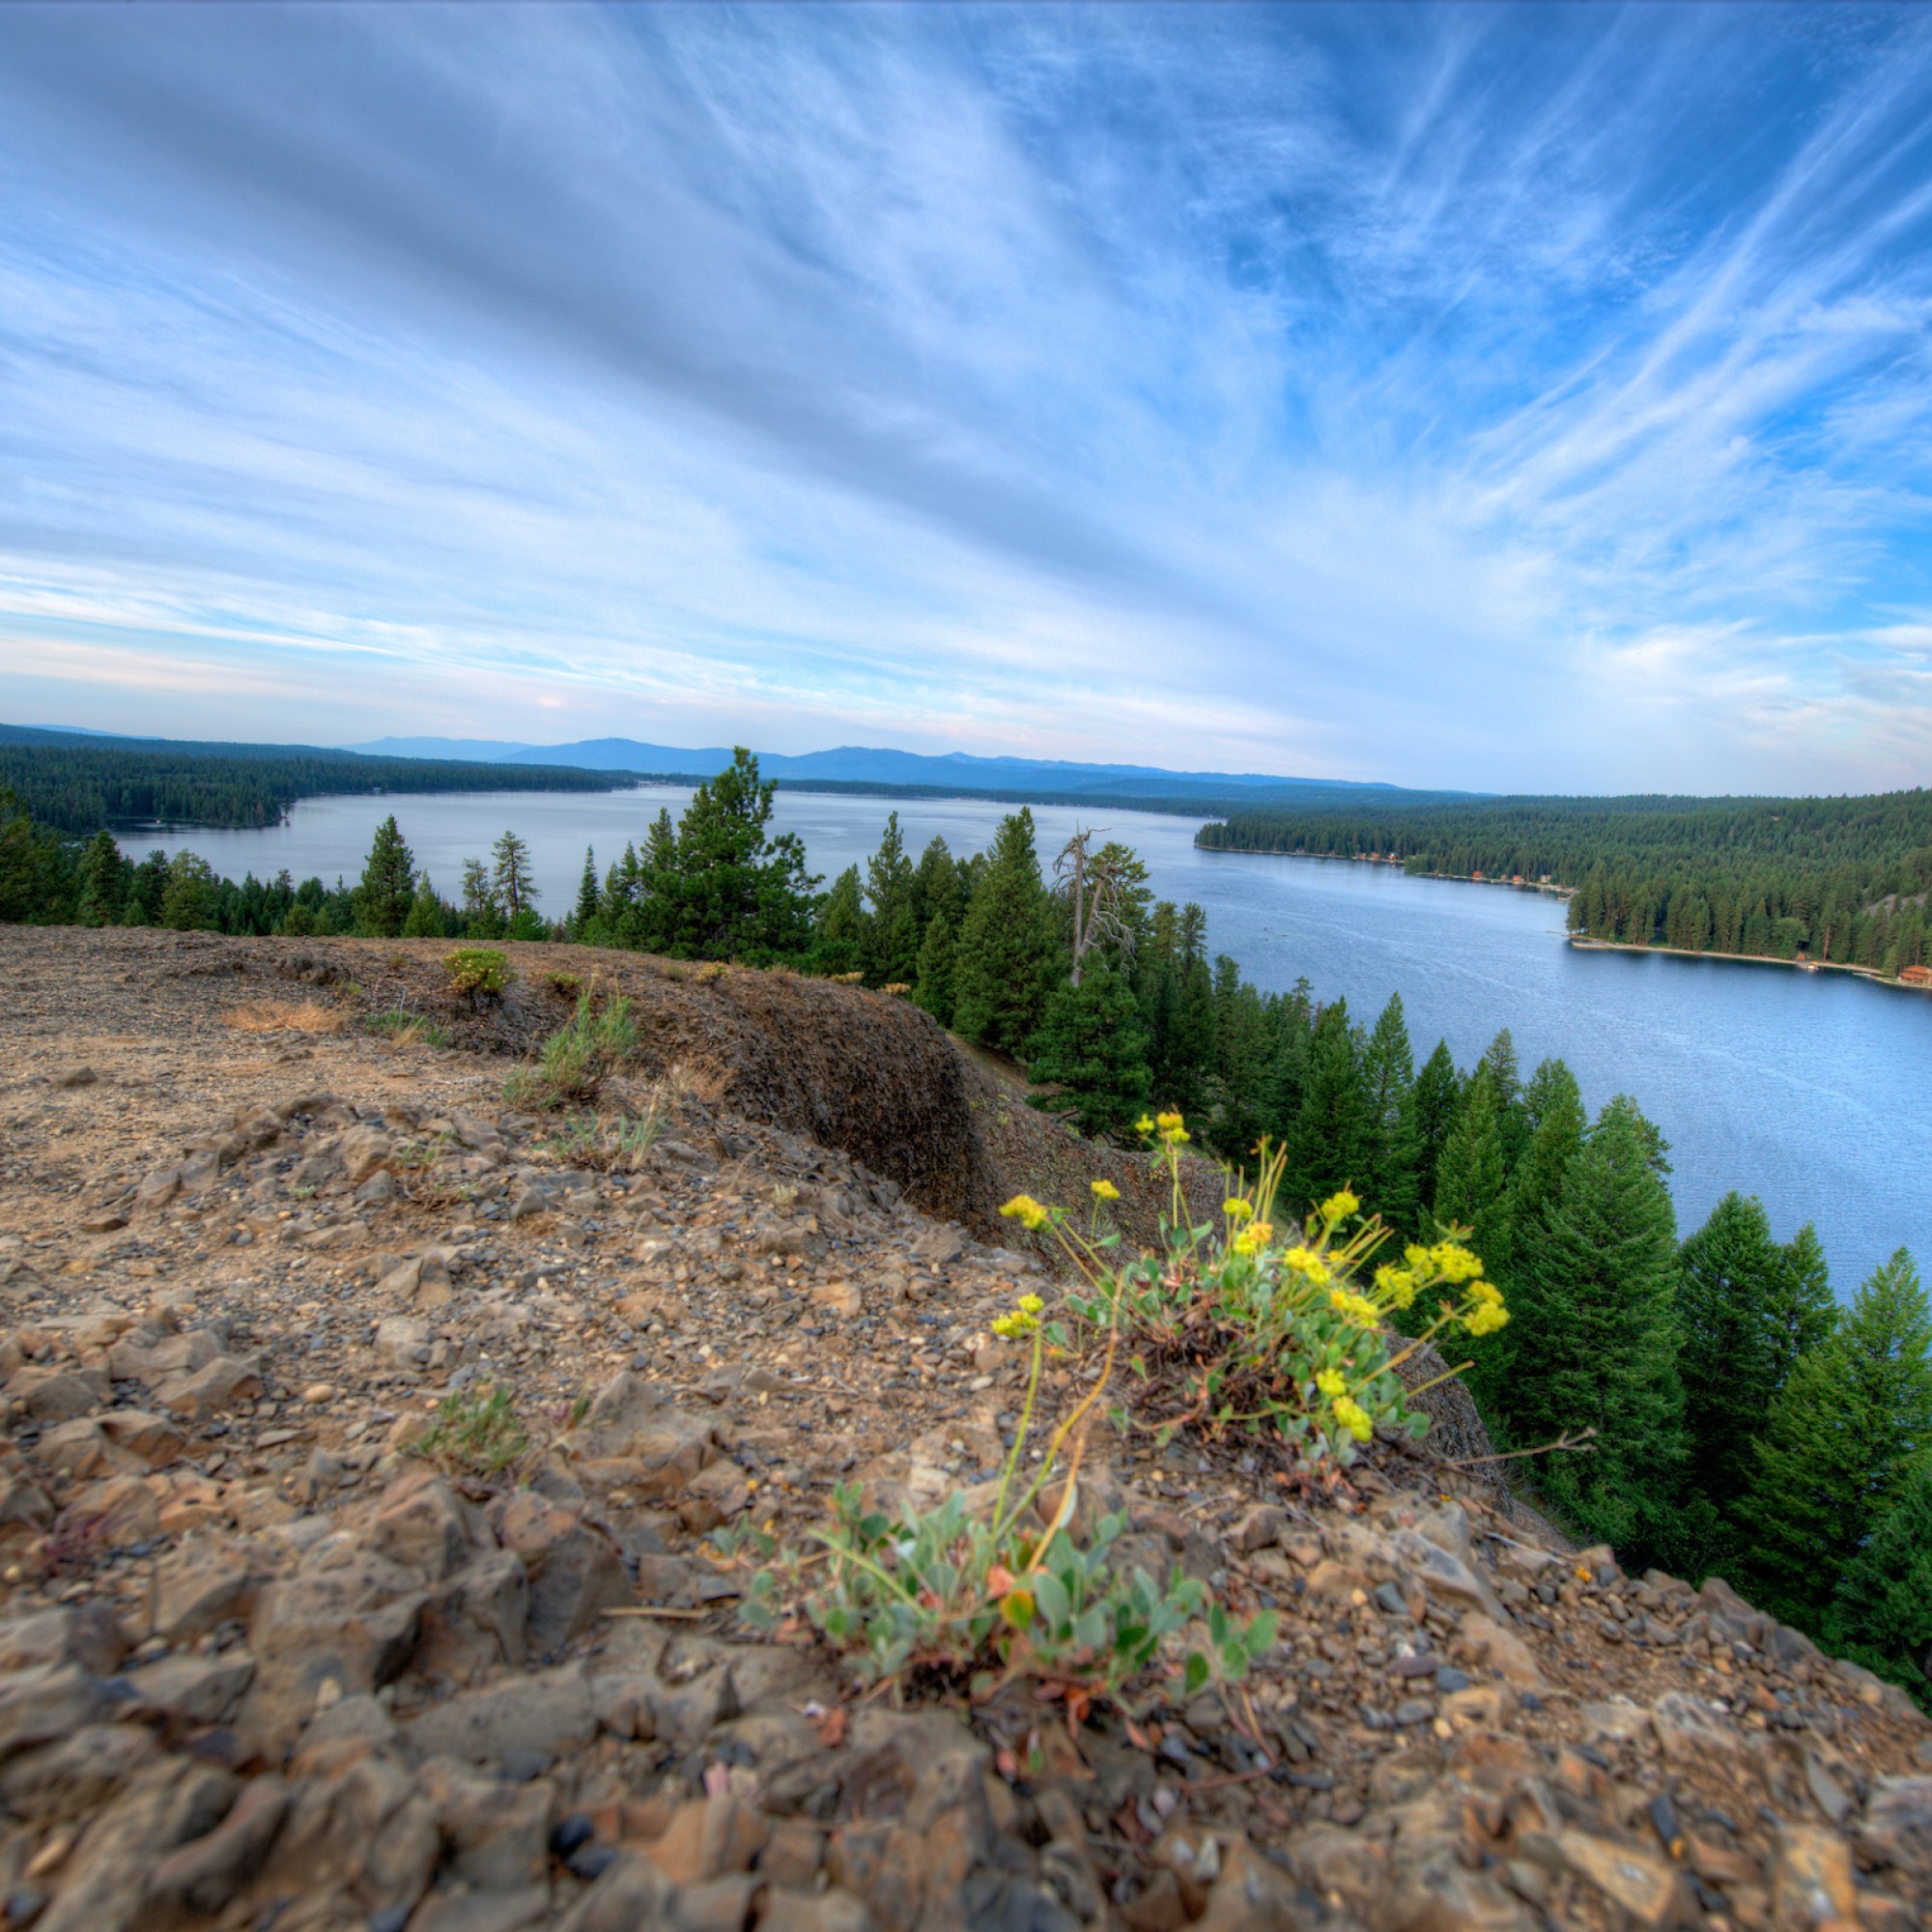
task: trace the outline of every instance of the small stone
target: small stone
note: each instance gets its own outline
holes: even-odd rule
[[[304,1404],[313,1406],[323,1406],[334,1399],[336,1392],[332,1384],[326,1382],[315,1382],[304,1388],[301,1398]]]

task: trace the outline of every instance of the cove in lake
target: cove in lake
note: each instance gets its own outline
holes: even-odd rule
[[[1401,992],[1419,1064],[1441,1037],[1466,1069],[1500,1027],[1510,1027],[1525,1075],[1546,1055],[1568,1061],[1593,1112],[1618,1091],[1633,1094],[1669,1140],[1681,1233],[1690,1233],[1729,1187],[1760,1196],[1781,1239],[1807,1218],[1816,1224],[1841,1298],[1899,1245],[1932,1264],[1932,1123],[1924,1071],[1932,1062],[1932,1000],[1839,974],[1805,974],[1771,964],[1570,948],[1559,899],[1502,887],[1408,877],[1388,867],[1348,862],[1204,852],[1193,845],[1193,818],[1035,806],[1043,867],[1078,823],[1098,824],[1142,854],[1156,895],[1205,906],[1211,951],[1230,953],[1263,991],[1284,990],[1305,975],[1322,1001],[1346,996],[1352,1017],[1370,1024],[1392,992]],[[573,903],[586,842],[604,867],[667,805],[676,817],[691,794],[684,787],[653,786],[611,794],[498,793],[304,800],[278,828],[127,836],[129,854],[187,845],[227,875],[356,877],[378,823],[393,810],[419,864],[453,896],[465,855],[481,855],[506,825],[530,844],[544,908],[560,916]],[[868,855],[895,806],[913,856],[936,834],[960,855],[984,847],[1009,806],[967,800],[912,800],[780,792],[776,823],[802,836],[813,869],[830,878]]]

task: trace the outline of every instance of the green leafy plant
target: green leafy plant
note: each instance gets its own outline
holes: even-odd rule
[[[575,999],[583,991],[583,980],[581,975],[561,969],[554,969],[545,976],[548,982],[553,988],[567,997]]]
[[[935,1681],[985,1700],[1021,1678],[1064,1703],[1075,1722],[1099,1699],[1128,1705],[1137,1681],[1168,1666],[1167,1651],[1207,1612],[1206,1647],[1196,1646],[1175,1669],[1191,1689],[1240,1678],[1274,1639],[1278,1620],[1268,1611],[1237,1626],[1199,1582],[1175,1570],[1164,1586],[1116,1562],[1113,1548],[1128,1526],[1123,1515],[1105,1516],[1083,1545],[1071,1532],[1087,1422],[1105,1389],[1115,1359],[1112,1336],[1094,1386],[1054,1432],[1032,1477],[1021,1479],[1046,1350],[1064,1351],[1068,1337],[1061,1323],[1043,1322],[1040,1297],[1028,1295],[994,1326],[1004,1337],[1033,1341],[1024,1412],[991,1501],[956,1492],[933,1508],[893,1518],[866,1509],[857,1485],[836,1489],[833,1520],[798,1548],[755,1528],[719,1533],[724,1551],[759,1563],[744,1606],[748,1622],[765,1631],[808,1624],[873,1682]]]
[[[495,1384],[460,1391],[446,1398],[439,1406],[430,1429],[412,1445],[416,1454],[452,1472],[470,1471],[495,1478],[517,1462],[528,1448],[528,1437],[503,1387]]]
[[[450,1042],[447,1033],[440,1025],[422,1015],[412,1013],[402,1009],[393,1009],[366,1016],[362,1022],[365,1030],[402,1044],[423,1044],[439,1049],[446,1049]]]
[[[628,1000],[615,996],[599,1005],[591,989],[581,994],[572,1020],[547,1039],[535,1064],[518,1068],[505,1085],[504,1095],[510,1103],[543,1110],[594,1098],[606,1074],[623,1063],[636,1049],[636,1029]]]
[[[1398,1369],[1437,1335],[1456,1327],[1475,1337],[1496,1331],[1508,1321],[1499,1291],[1482,1277],[1482,1264],[1455,1233],[1431,1246],[1409,1245],[1400,1264],[1369,1265],[1386,1233],[1346,1188],[1312,1209],[1302,1231],[1275,1219],[1284,1157],[1264,1143],[1256,1178],[1232,1177],[1220,1223],[1195,1224],[1185,1210],[1179,1161],[1187,1134],[1181,1115],[1166,1113],[1138,1122],[1172,1188],[1162,1254],[1115,1264],[1116,1236],[1081,1233],[1065,1212],[1018,1196],[1000,1210],[1034,1230],[1049,1230],[1089,1284],[1067,1303],[1076,1321],[1123,1339],[1145,1409],[1164,1441],[1180,1428],[1259,1430],[1280,1437],[1305,1467],[1350,1463],[1378,1426],[1422,1435],[1427,1420],[1412,1409]],[[1391,1332],[1391,1321],[1434,1294],[1435,1317],[1412,1339]]]
[[[454,992],[473,1001],[499,998],[513,977],[505,954],[494,949],[469,947],[454,949],[443,960]]]

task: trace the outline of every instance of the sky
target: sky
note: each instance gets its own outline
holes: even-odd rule
[[[30,6],[0,7],[0,719],[169,735],[335,743],[423,733],[550,743],[604,735],[796,752],[858,743],[1508,790],[1859,791],[1932,781],[1932,11],[1924,8],[838,7]]]

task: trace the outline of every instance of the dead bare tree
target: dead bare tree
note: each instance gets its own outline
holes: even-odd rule
[[[1119,868],[1118,848],[1106,847],[1095,853],[1089,849],[1096,831],[1077,829],[1055,862],[1056,891],[1067,898],[1072,920],[1071,984],[1080,986],[1086,956],[1095,944],[1109,940],[1130,953],[1135,940],[1132,926],[1123,915],[1123,881]]]

